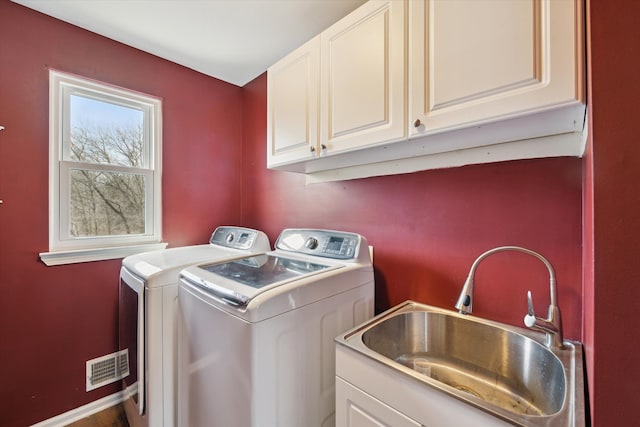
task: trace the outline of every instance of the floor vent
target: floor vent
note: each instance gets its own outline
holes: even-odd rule
[[[90,360],[86,362],[86,392],[108,384],[112,383],[129,375],[129,365],[128,348],[121,351],[97,358]]]

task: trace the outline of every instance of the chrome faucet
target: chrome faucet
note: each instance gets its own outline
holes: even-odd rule
[[[557,292],[555,274],[553,268],[547,259],[535,252],[518,246],[502,246],[487,251],[479,256],[472,265],[455,306],[461,314],[468,314],[472,313],[473,300],[473,291],[475,271],[482,260],[495,253],[506,251],[515,251],[520,252],[534,256],[544,263],[549,272],[550,280],[550,304],[548,310],[548,315],[546,319],[537,317],[534,312],[531,290],[527,292],[528,311],[524,318],[524,323],[528,328],[540,331],[546,333],[546,346],[550,348],[563,348],[563,337],[560,310],[557,304]]]

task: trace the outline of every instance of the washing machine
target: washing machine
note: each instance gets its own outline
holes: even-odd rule
[[[148,252],[130,256],[123,260],[120,275],[119,302],[119,353],[127,356],[118,360],[126,365],[121,369],[129,374],[123,378],[124,407],[131,427],[174,427],[176,423],[176,378],[177,374],[176,327],[177,300],[179,272],[187,266],[198,263],[242,258],[250,254],[263,253],[271,250],[269,239],[263,232],[247,228],[223,226],[215,229],[211,236],[209,244],[181,247]]]
[[[335,231],[308,229],[286,229],[281,232],[273,251],[225,262],[213,262],[189,267],[181,272],[178,294],[178,427],[310,427],[333,426],[335,421],[335,372],[334,337],[373,316],[374,292],[374,276],[367,240],[359,234]]]

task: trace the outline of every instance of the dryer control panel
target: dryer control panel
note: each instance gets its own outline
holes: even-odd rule
[[[262,244],[263,247],[269,248],[268,238],[263,232],[256,230],[242,227],[223,226],[216,228],[210,239],[210,244],[243,250],[248,250]]]
[[[358,234],[327,230],[303,229],[285,229],[281,233],[276,243],[276,249],[291,251],[300,253],[337,259],[357,259],[363,237]]]

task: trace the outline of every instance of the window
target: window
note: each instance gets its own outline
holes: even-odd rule
[[[49,252],[40,254],[42,260],[49,265],[114,258],[167,245],[161,244],[161,103],[159,99],[51,70],[50,75],[50,203]]]

